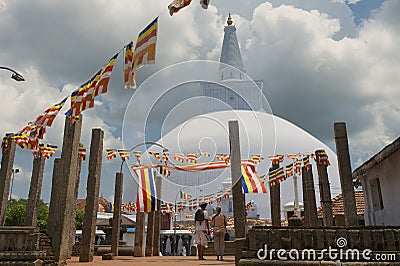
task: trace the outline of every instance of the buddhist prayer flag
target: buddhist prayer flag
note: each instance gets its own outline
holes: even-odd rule
[[[223,197],[225,198],[229,198],[231,190],[232,189],[226,189],[224,192]]]
[[[27,147],[28,146],[29,138],[29,134],[18,134],[18,133],[12,136],[11,135],[11,139],[16,142],[16,144],[20,146],[23,149]]]
[[[56,152],[58,146],[54,145],[46,144],[48,145],[40,144],[39,145],[40,154],[43,158],[48,159]]]
[[[285,171],[286,169],[286,178],[293,176],[294,172],[293,174],[293,164],[289,164],[288,166],[287,164]]]
[[[299,176],[301,174],[301,170],[302,162],[301,160],[296,160],[294,163],[294,168],[295,174],[296,172]]]
[[[192,197],[192,196],[182,191],[180,191],[180,198],[183,199],[191,199]]]
[[[294,161],[297,160],[297,154],[294,154],[293,153],[285,155],[290,159]]]
[[[242,186],[244,193],[267,193],[266,188],[264,184],[265,183],[260,180],[260,178],[256,172],[255,168],[253,165],[247,164],[243,164],[241,165],[242,177]]]
[[[191,0],[174,0],[168,7],[170,15],[172,16],[173,14],[178,12],[181,9],[187,6],[191,3]]]
[[[157,160],[161,161],[161,157],[159,153],[154,152],[150,152],[148,153],[157,159]]]
[[[173,159],[182,163],[183,162],[185,158],[184,154],[180,153],[177,153],[176,155],[175,153]]]
[[[268,155],[268,157],[271,161],[273,165],[275,165],[281,162],[283,162],[284,158],[284,156],[282,155]]]
[[[252,202],[248,202],[245,207],[246,212],[247,211],[251,209],[252,207]]]
[[[125,51],[124,70],[124,87],[126,88],[130,88],[135,89],[136,87],[136,76],[135,72],[133,68],[133,57],[134,49],[133,42],[131,42],[125,47]]]
[[[130,156],[130,152],[127,150],[118,150],[118,153],[123,161],[128,160]]]
[[[197,154],[193,153],[189,153],[188,155],[187,153],[186,160],[187,162],[192,163],[196,163],[197,159]]]
[[[169,154],[164,152],[162,154],[162,160],[167,166],[169,158]]]
[[[134,152],[136,151],[133,152],[135,156],[139,166],[141,165],[141,153],[139,152]]]
[[[182,202],[178,202],[177,204],[177,208],[178,212],[184,211],[182,210],[184,209],[182,203]]]
[[[21,148],[27,148],[32,150],[36,150],[38,148],[39,140],[44,138],[44,135],[46,131],[46,126],[51,127],[54,120],[57,115],[65,103],[68,97],[65,97],[61,102],[57,103],[50,107],[45,110],[43,114],[39,115],[34,122],[29,122],[27,126],[26,126],[11,137]]]
[[[79,147],[78,150],[78,155],[80,159],[84,161],[86,157],[86,148],[84,147]]]
[[[260,155],[252,155],[251,158],[255,163],[260,163],[261,161],[261,160],[265,159]]]
[[[41,154],[40,150],[33,150],[32,153],[34,158],[40,158]]]
[[[154,64],[155,62],[156,49],[157,35],[158,21],[158,17],[152,21],[146,28],[141,31],[138,37],[133,55],[133,71],[141,67],[146,64]]]
[[[308,156],[307,156],[303,158],[303,165],[307,170],[308,171],[311,167],[310,161],[310,157]]]
[[[109,149],[105,150],[107,151],[107,159],[110,160],[116,158],[117,154],[117,150],[115,149]]]
[[[137,204],[136,204],[138,212],[142,212],[149,213],[156,210],[156,189],[153,172],[153,169],[149,168],[141,168],[134,170],[138,178],[138,183]]]
[[[159,167],[159,172],[162,176],[163,175],[168,178],[170,177],[170,171],[166,168],[168,167],[162,166]]]
[[[280,183],[284,180],[286,179],[283,167],[281,167],[273,171],[269,172],[268,176],[269,176],[270,185],[272,186],[276,184],[276,183]]]
[[[207,196],[207,200],[205,201],[209,204],[212,204],[214,200],[214,196],[215,195],[211,194]]]
[[[201,152],[200,155],[203,156],[210,157],[210,153],[205,152]]]
[[[330,161],[329,161],[327,153],[326,154],[325,150],[317,150],[315,153],[316,159],[315,157],[316,162],[321,164],[324,165],[328,166],[330,165]]]
[[[160,210],[162,214],[165,214],[169,212],[168,206],[166,202],[162,201],[161,204],[160,208],[162,209]]]
[[[226,154],[216,154],[216,159],[221,161],[225,161],[225,162],[227,165],[230,161],[230,155]]]
[[[87,109],[94,107],[94,100],[96,96],[106,93],[108,89],[108,85],[114,65],[119,53],[117,53],[112,57],[106,65],[102,68],[91,78],[71,94],[71,106],[69,110],[66,115],[70,117],[72,123],[80,117],[81,112]]]
[[[217,194],[217,202],[218,202],[222,201],[223,193],[222,191],[218,191]]]
[[[40,126],[44,127],[48,126],[51,127],[54,120],[57,115],[64,105],[68,97],[66,97],[60,102],[52,106],[45,110],[43,114],[36,118],[34,124],[36,127]]]

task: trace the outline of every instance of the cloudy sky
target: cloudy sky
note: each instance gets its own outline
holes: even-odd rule
[[[176,63],[198,59],[219,60],[223,37],[223,29],[228,13],[231,12],[237,32],[246,71],[254,80],[264,80],[265,94],[273,113],[297,125],[318,138],[334,149],[333,124],[336,120],[347,122],[353,168],[357,166],[399,136],[400,95],[398,91],[400,82],[400,56],[398,50],[400,46],[400,2],[395,0],[311,0],[307,1],[289,0],[212,0],[208,10],[203,10],[196,1],[170,18],[166,10],[169,0],[67,1],[33,0],[28,1],[0,0],[0,65],[14,68],[26,78],[25,82],[18,83],[10,79],[7,71],[0,71],[0,134],[17,131],[51,105],[61,100],[92,75],[130,40],[135,40],[137,35],[151,20],[160,15],[156,65],[144,67],[137,72],[139,84],[157,71]],[[119,57],[113,74],[108,93],[96,101],[96,107],[84,113],[84,127],[81,141],[86,147],[90,146],[90,128],[101,127],[105,132],[105,147],[122,148],[121,127],[126,106],[135,91],[122,89],[122,56]],[[27,198],[32,161],[31,153],[18,148],[14,165],[22,171],[15,176],[13,195]],[[104,160],[101,188],[102,196],[112,199],[114,174],[119,168],[119,162]],[[46,142],[61,146],[64,117],[61,113],[52,128],[48,129]],[[49,160],[46,164],[42,197],[46,201],[50,199],[51,168],[54,160]],[[80,197],[85,197],[86,173],[83,168],[81,182]]]

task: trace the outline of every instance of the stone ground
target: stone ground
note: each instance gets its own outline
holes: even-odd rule
[[[215,256],[205,256],[206,260],[202,261],[198,260],[197,257],[191,256],[176,256],[178,257],[171,256],[149,257],[143,257],[121,256],[115,257],[114,260],[102,260],[102,256],[95,256],[93,262],[87,263],[79,263],[79,257],[73,257],[67,261],[67,265],[79,265],[83,266],[90,265],[124,265],[147,266],[153,265],[174,266],[186,266],[190,264],[190,266],[201,265],[219,265],[223,266],[228,265],[235,265],[234,256],[224,256],[224,261],[217,261]]]

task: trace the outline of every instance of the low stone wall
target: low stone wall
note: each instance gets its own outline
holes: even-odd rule
[[[271,227],[255,226],[249,230],[240,265],[281,265],[278,256],[278,249],[288,257],[290,250],[295,258],[297,254],[302,255],[303,250],[308,257],[309,250],[316,251],[313,259],[306,261],[302,258],[296,260],[289,258],[286,262],[287,266],[291,263],[298,265],[316,265],[315,263],[343,261],[350,263],[354,263],[362,261],[366,264],[373,263],[366,260],[360,255],[360,259],[354,260],[351,256],[348,260],[345,252],[362,254],[363,250],[371,250],[370,256],[373,257],[377,254],[383,254],[395,257],[390,264],[371,264],[374,265],[400,265],[400,227],[384,227],[332,228],[275,228]],[[267,247],[267,258],[263,260],[259,259],[257,253],[260,249],[265,250]],[[330,249],[338,254],[338,258],[332,259],[328,252]],[[344,253],[341,258],[340,252]]]
[[[35,227],[0,227],[0,251],[35,251],[39,249],[40,231]]]
[[[248,233],[249,239],[249,250],[257,250],[267,244],[269,248],[280,249],[302,249],[311,248],[320,250],[330,247],[337,247],[336,241],[340,238],[345,238],[347,242],[346,248],[351,249],[370,249],[376,251],[393,251],[400,250],[400,228],[394,227],[354,228],[317,228],[313,229],[295,228],[279,228],[261,227],[260,226],[251,228]]]
[[[35,227],[10,227],[0,227],[0,265],[54,265],[54,255],[51,248],[50,241],[47,235],[40,233],[39,229]]]

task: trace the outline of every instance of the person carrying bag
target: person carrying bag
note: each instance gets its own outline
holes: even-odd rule
[[[225,215],[221,213],[221,206],[217,206],[216,208],[216,212],[217,212],[212,218],[211,225],[213,229],[214,242],[214,246],[217,258],[217,260],[223,260],[225,244],[224,239],[226,231],[226,219]]]

